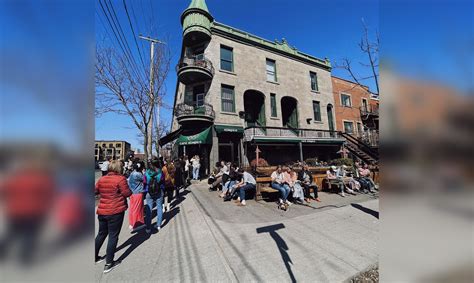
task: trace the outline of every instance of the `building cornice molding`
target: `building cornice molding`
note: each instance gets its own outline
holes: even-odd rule
[[[294,47],[290,46],[284,38],[281,43],[276,40],[273,42],[240,30],[215,21],[213,21],[211,25],[211,33],[220,35],[229,39],[240,42],[259,47],[266,50],[309,64],[326,70],[330,72],[332,68],[329,59],[323,60],[299,51]]]

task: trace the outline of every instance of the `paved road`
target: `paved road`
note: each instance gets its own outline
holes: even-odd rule
[[[96,265],[96,281],[120,281],[209,282],[246,282],[250,281],[269,282],[341,282],[374,264],[378,261],[377,243],[378,239],[378,198],[372,195],[360,195],[343,198],[334,194],[321,193],[322,203],[314,203],[310,206],[292,205],[288,212],[278,211],[275,203],[262,201],[258,202],[249,200],[246,207],[238,207],[232,202],[223,203],[216,193],[207,191],[207,185],[203,182],[189,187],[165,218],[164,227],[159,233],[148,236],[144,233],[130,234],[127,220],[123,225],[116,257],[123,259],[123,263],[109,274],[102,274],[103,264]],[[104,245],[102,254],[106,252]]]

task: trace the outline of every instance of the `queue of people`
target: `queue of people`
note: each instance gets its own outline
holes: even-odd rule
[[[125,214],[128,208],[129,229],[132,233],[144,229],[147,234],[151,234],[153,230],[159,232],[162,226],[164,213],[170,212],[172,202],[178,200],[180,189],[184,188],[188,182],[186,169],[189,163],[187,156],[173,160],[154,159],[146,163],[137,159],[133,160],[128,178],[124,174],[128,168],[124,162],[119,160],[108,160],[106,173],[97,181],[95,188],[95,194],[99,196],[97,211],[99,226],[99,230],[95,240],[95,263],[105,260],[104,273],[108,273],[121,262],[113,260]],[[100,256],[99,252],[107,237],[108,237],[106,256]],[[157,212],[156,221],[152,226],[152,212],[155,207]]]

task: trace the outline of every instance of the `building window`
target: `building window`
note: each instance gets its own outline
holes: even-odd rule
[[[95,144],[95,148],[98,148],[100,146],[97,144]]]
[[[221,55],[221,69],[224,70],[228,71],[233,72],[233,49],[229,47],[223,46],[221,45],[220,53]]]
[[[352,107],[351,99],[350,95],[344,94],[341,93],[341,102],[342,106],[347,107]]]
[[[320,102],[318,101],[313,101],[313,106],[314,120],[317,121],[321,121],[321,117]]]
[[[271,117],[277,117],[277,111],[276,94],[273,94],[273,92],[270,96],[271,102]]]
[[[310,78],[311,86],[311,90],[316,91],[320,90],[319,89],[318,84],[317,74],[314,72],[310,72]]]
[[[200,93],[196,95],[196,107],[200,107],[204,105],[204,99],[205,95],[204,93]]]
[[[362,108],[366,113],[368,110],[368,104],[367,99],[363,98],[362,101]]]
[[[121,143],[116,143],[116,147],[119,148],[121,147]]]
[[[359,136],[361,136],[363,132],[362,124],[361,122],[357,122],[357,129]]]
[[[275,61],[270,59],[266,59],[266,67],[267,81],[273,82],[277,82],[276,66],[276,62]]]
[[[113,148],[113,144],[111,142],[109,145],[109,148]]]
[[[344,123],[344,132],[349,134],[353,134],[354,132],[353,126],[353,122],[347,121],[342,122]]]
[[[227,112],[235,112],[235,100],[234,87],[225,85],[221,85],[221,93],[222,111]]]

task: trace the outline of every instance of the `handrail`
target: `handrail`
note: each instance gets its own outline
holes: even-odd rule
[[[259,137],[260,136],[276,136],[289,137],[312,138],[340,138],[340,132],[338,131],[325,130],[313,129],[291,128],[283,127],[269,127],[253,126],[249,126],[244,129],[245,133],[253,136],[257,136],[256,128],[261,130]]]
[[[368,154],[377,159],[379,158],[379,155],[369,146],[351,135],[347,133],[342,133],[341,131],[341,135],[351,142],[359,146],[359,147],[361,146],[365,149],[364,151]]]
[[[370,104],[366,106],[368,107],[363,106],[359,107],[362,116],[363,115],[368,115],[370,114],[375,115],[379,115],[379,106],[371,104]]]

